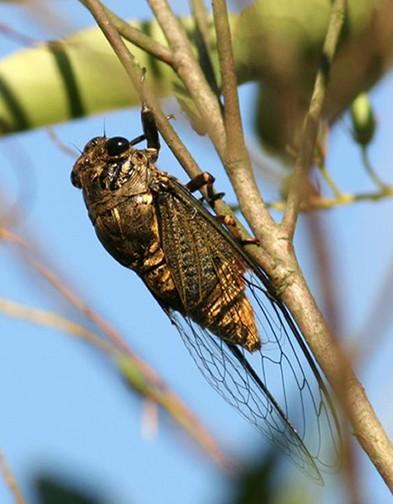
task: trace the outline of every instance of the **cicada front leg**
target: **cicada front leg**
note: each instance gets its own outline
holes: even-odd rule
[[[221,192],[217,193],[214,190],[213,186],[215,179],[209,172],[202,172],[187,183],[186,186],[191,192],[198,190],[204,186],[206,186],[207,195],[206,199],[210,205],[215,201],[224,197],[225,193]],[[221,215],[219,214],[215,216],[219,221],[229,229],[233,235],[242,245],[253,244],[259,244],[258,240],[252,237],[244,239],[235,218],[231,215]]]
[[[213,186],[215,179],[210,173],[206,172],[202,172],[189,181],[186,186],[190,192],[194,192],[200,189],[205,186],[207,194],[205,198],[212,207],[215,201],[224,197],[225,193],[223,192],[216,193]]]
[[[147,144],[147,149],[152,153],[151,157],[153,162],[157,160],[159,154],[160,148],[160,144],[158,131],[154,116],[151,110],[145,102],[143,102],[141,112],[141,119],[143,131],[143,134],[136,137],[129,142],[131,146],[136,145],[145,140],[146,140]]]

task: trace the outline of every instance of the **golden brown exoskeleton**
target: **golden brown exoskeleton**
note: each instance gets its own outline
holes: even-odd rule
[[[156,149],[135,150],[127,140],[120,137],[110,138],[98,137],[88,142],[73,169],[72,178],[74,184],[82,188],[85,202],[91,219],[101,243],[112,256],[123,265],[135,271],[166,310],[175,310],[190,317],[201,326],[210,329],[213,334],[233,344],[239,344],[251,352],[261,346],[252,306],[246,296],[244,278],[245,266],[239,257],[234,255],[225,238],[195,206],[196,201],[186,187],[182,186],[175,178],[160,170],[154,165],[157,155]]]

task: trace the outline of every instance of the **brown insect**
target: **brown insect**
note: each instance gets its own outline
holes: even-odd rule
[[[195,180],[184,186],[175,178],[155,166],[160,146],[157,130],[151,112],[145,106],[142,111],[144,134],[131,141],[121,137],[96,137],[89,141],[74,166],[71,177],[73,185],[82,189],[89,215],[101,243],[118,262],[137,273],[180,332],[187,347],[206,378],[220,393],[260,430],[289,455],[296,464],[318,481],[323,481],[319,470],[334,467],[339,443],[339,432],[335,414],[328,392],[318,369],[296,325],[283,304],[272,295],[271,283],[265,272],[253,263],[234,238],[190,191],[201,186]],[[147,139],[147,149],[134,149],[135,144]]]

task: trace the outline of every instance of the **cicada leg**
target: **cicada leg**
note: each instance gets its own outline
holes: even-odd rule
[[[189,181],[185,186],[192,192],[199,190],[201,187],[206,186],[207,194],[206,198],[209,204],[224,197],[225,193],[221,192],[219,193],[215,193],[213,186],[215,179],[209,172],[203,172],[198,175]],[[242,245],[253,244],[259,244],[258,239],[249,237],[245,239],[241,237],[241,232],[233,216],[229,215],[216,215],[216,218],[229,229],[234,236]]]
[[[157,151],[157,158],[160,148],[160,144],[158,131],[154,116],[151,109],[149,107],[145,102],[143,102],[141,112],[141,118],[143,130],[144,135],[147,142],[147,149],[153,149]]]
[[[242,233],[239,227],[235,218],[231,215],[216,215],[217,219],[228,228],[233,235],[238,241],[242,245],[250,245],[252,244],[259,245],[259,242],[257,238],[250,237],[248,238],[242,238]]]
[[[186,186],[190,192],[194,192],[200,189],[206,185],[206,190],[207,194],[206,199],[211,206],[215,201],[224,197],[225,193],[221,192],[219,193],[215,193],[213,186],[215,179],[210,173],[206,172],[202,172],[188,182]]]
[[[145,140],[146,140],[146,138],[144,134],[143,134],[136,137],[130,141],[130,145],[133,146],[138,144]]]
[[[158,157],[160,148],[160,144],[158,131],[154,117],[153,113],[146,103],[143,102],[141,112],[141,123],[142,121],[143,134],[136,137],[129,142],[131,146],[136,145],[145,140],[147,141],[147,149],[152,152],[152,156],[154,162]]]

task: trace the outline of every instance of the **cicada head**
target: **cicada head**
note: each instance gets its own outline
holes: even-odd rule
[[[146,182],[146,176],[148,169],[155,160],[157,155],[154,149],[146,149],[138,150],[133,148],[131,143],[125,137],[94,137],[85,146],[82,153],[75,163],[71,175],[71,182],[75,187],[84,189],[85,192],[90,192],[90,189],[94,188],[94,192],[101,191],[115,191],[119,189],[128,181],[135,185],[136,192],[144,189]]]

